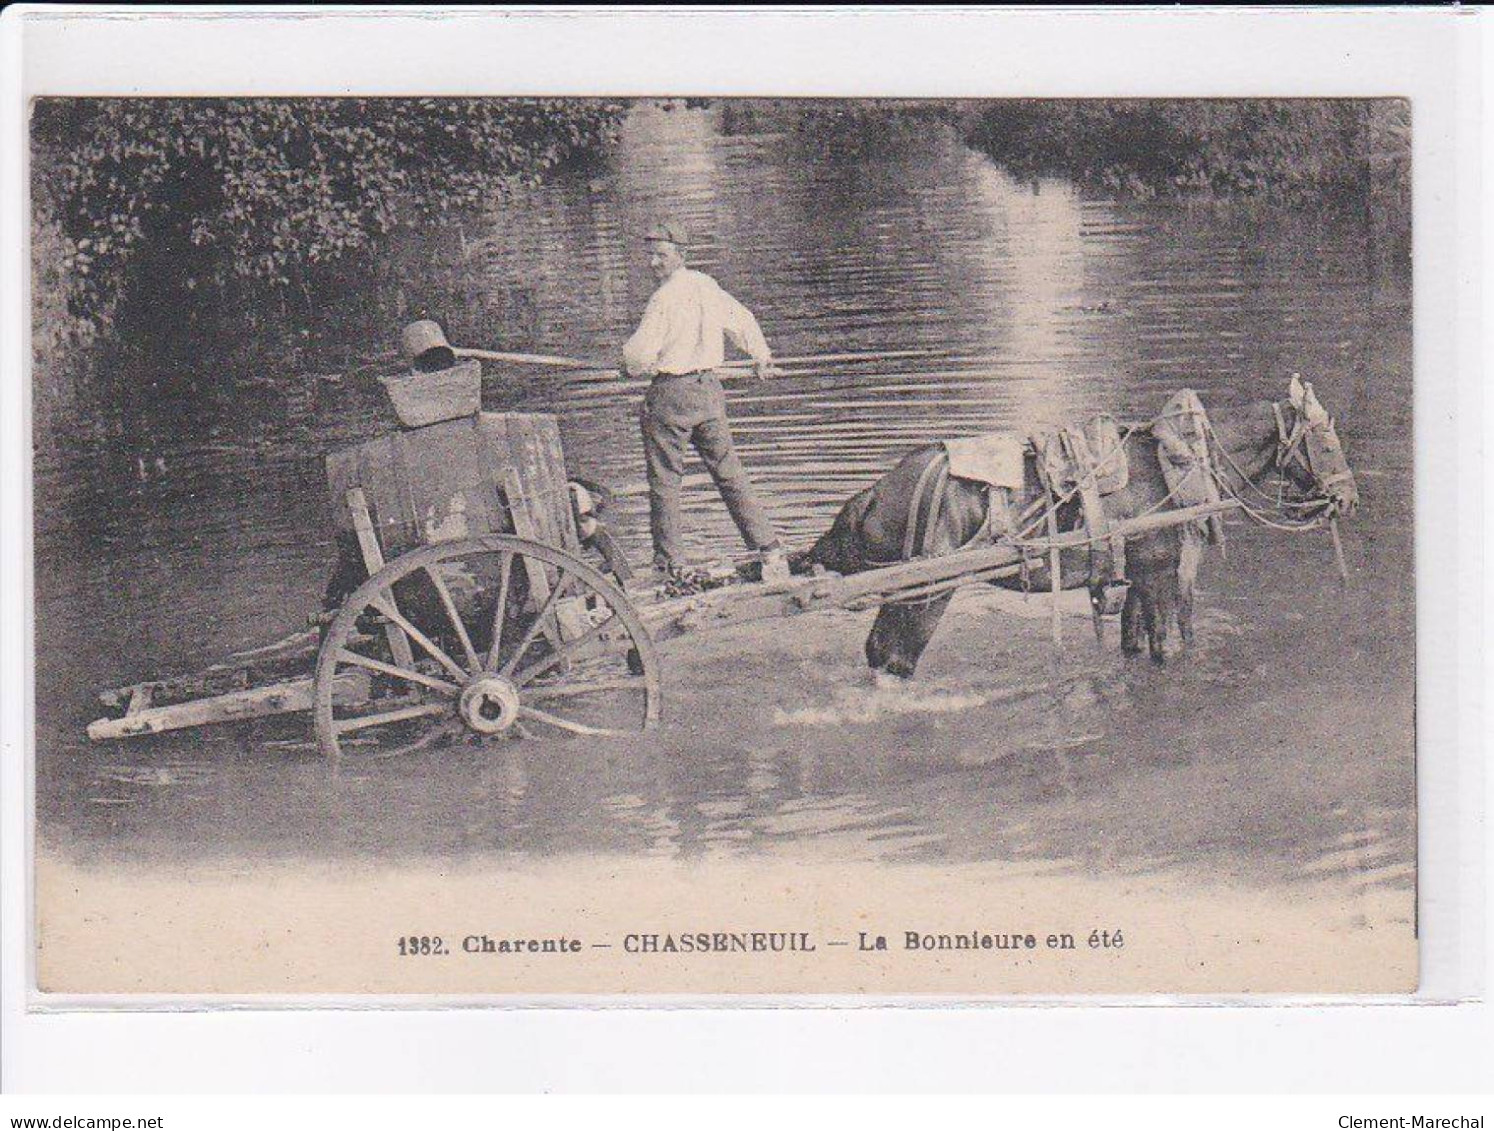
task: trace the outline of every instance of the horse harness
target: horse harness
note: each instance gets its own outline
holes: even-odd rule
[[[1102,499],[1124,488],[1129,480],[1129,463],[1124,442],[1112,417],[1102,414],[1081,427],[1068,426],[1035,433],[1028,438],[1027,452],[1032,456],[1042,494],[1038,501],[1045,511],[1049,537],[1058,534],[1057,511],[1070,497],[1079,496],[1081,518],[1090,550],[1089,587],[1100,590],[1122,580],[1126,574],[1124,537],[1115,533]],[[931,556],[951,472],[947,452],[941,447],[922,471],[914,489],[905,528],[901,561]],[[960,545],[943,552],[955,552],[994,540],[993,531],[999,523],[1005,534],[1020,539],[1019,524],[1030,514],[1013,515],[1007,489],[985,482],[983,517],[977,530]],[[1023,578],[1041,561],[1023,548]]]
[[[913,493],[905,529],[901,560],[907,561],[931,554],[933,536],[942,514],[944,496],[950,476],[950,464],[947,451],[941,446],[920,475]],[[998,509],[992,492],[998,488],[986,483],[985,488],[986,501],[980,526],[963,544],[952,549],[962,550],[978,544],[989,537],[993,516]]]
[[[1281,403],[1274,400],[1271,404],[1277,427],[1277,447],[1275,459],[1276,468],[1284,472],[1289,462],[1300,448],[1303,462],[1308,472],[1324,495],[1330,495],[1332,487],[1354,478],[1352,472],[1347,469],[1325,475],[1320,473],[1316,465],[1321,462],[1325,443],[1324,434],[1333,430],[1332,418],[1325,417],[1315,420],[1309,420],[1306,412],[1294,408],[1293,424],[1288,428]],[[1320,458],[1314,459],[1315,448]]]
[[[1058,533],[1057,511],[1065,500],[1077,495],[1080,501],[1080,515],[1089,549],[1089,573],[1087,584],[1092,590],[1102,590],[1126,577],[1125,538],[1115,533],[1102,499],[1125,488],[1129,481],[1129,459],[1119,429],[1112,417],[1100,414],[1081,427],[1067,426],[1033,435],[1031,441],[1040,485],[1045,495],[1047,527],[1050,540]]]
[[[1221,503],[1220,478],[1213,459],[1213,430],[1199,396],[1191,389],[1183,388],[1167,400],[1161,412],[1151,423],[1151,433],[1156,444],[1158,463],[1168,488],[1168,498],[1175,507],[1182,508]],[[1183,528],[1184,537],[1191,531],[1222,548],[1224,540],[1222,516],[1213,514]]]
[[[1021,553],[1023,586],[1059,533],[1058,510],[1076,495],[1090,561],[1087,583],[1094,598],[1124,582],[1126,571],[1125,541],[1105,511],[1103,499],[1125,488],[1130,480],[1127,442],[1134,428],[1121,435],[1113,418],[1103,414],[1082,425],[1052,428],[1030,434],[1023,450],[1035,468],[1040,494],[1024,511],[1015,514],[1010,487],[983,482],[985,502],[981,524],[961,545],[936,552],[933,547],[951,474],[948,451],[941,445],[920,474],[912,494],[900,561],[967,549],[1009,536]],[[1185,388],[1173,395],[1147,427],[1155,441],[1158,461],[1169,489],[1166,501],[1179,508],[1220,502],[1221,475],[1214,462],[1214,432],[1197,393]],[[1318,417],[1295,405],[1290,427],[1281,402],[1271,402],[1277,428],[1275,466],[1282,471],[1299,453],[1307,471],[1323,492],[1353,477],[1349,470],[1320,473],[1336,440],[1332,420],[1325,413]],[[1197,520],[1196,535],[1223,547],[1223,517],[1217,514]],[[1040,517],[1047,525],[1047,544],[1028,541],[1023,524]]]

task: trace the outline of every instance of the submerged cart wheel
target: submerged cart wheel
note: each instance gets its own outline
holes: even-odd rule
[[[658,720],[660,705],[659,665],[652,640],[622,591],[599,572],[562,550],[503,534],[437,544],[401,556],[362,584],[339,610],[322,644],[315,679],[315,730],[325,757],[393,757],[442,746],[473,746],[525,737],[606,737],[641,731]]]

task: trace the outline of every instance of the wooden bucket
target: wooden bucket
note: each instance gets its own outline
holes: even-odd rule
[[[481,408],[481,365],[477,359],[466,359],[451,367],[427,373],[417,372],[380,379],[388,393],[401,423],[408,427],[421,427],[476,414]]]

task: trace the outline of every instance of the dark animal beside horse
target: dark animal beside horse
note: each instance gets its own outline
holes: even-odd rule
[[[1311,392],[1294,378],[1287,400],[1212,411],[1211,461],[1226,493],[1249,496],[1260,481],[1278,472],[1300,493],[1324,500],[1324,513],[1352,513],[1358,492],[1331,420]],[[1122,650],[1132,656],[1148,646],[1152,659],[1162,663],[1171,626],[1175,623],[1185,645],[1193,639],[1193,586],[1206,542],[1191,523],[1126,539],[1125,572],[1130,585],[1122,613]],[[905,559],[910,515],[917,512],[916,497],[929,466],[942,452],[938,444],[911,453],[876,483],[847,500],[828,532],[799,559],[847,575]],[[1030,451],[1020,492],[950,477],[945,481],[934,527],[921,536],[924,554],[937,555],[965,547],[977,536],[995,541],[1002,537],[1004,521],[987,522],[988,505],[1015,517],[1035,507],[1036,519],[1025,521],[1014,534],[1041,540],[1046,532],[1041,502],[1045,497]],[[865,644],[866,658],[874,670],[911,677],[953,594],[882,606]],[[1103,500],[1106,517],[1113,523],[1169,506],[1169,492],[1151,425],[1134,428],[1124,440],[1130,482]],[[1088,584],[1089,550],[1081,547],[1062,551],[1059,572],[1065,589]],[[991,582],[1009,589],[1048,589],[1047,554],[1037,554],[1025,574]],[[1065,531],[1083,527],[1078,499],[1058,509],[1058,528]]]

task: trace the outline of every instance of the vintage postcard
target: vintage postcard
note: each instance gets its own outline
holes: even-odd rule
[[[1404,98],[828,98],[681,96],[643,97],[37,97],[29,106],[34,771],[33,964],[38,1003],[196,995],[425,995],[517,1001],[561,995],[901,995],[1406,994],[1418,987],[1416,658],[1412,104]]]

